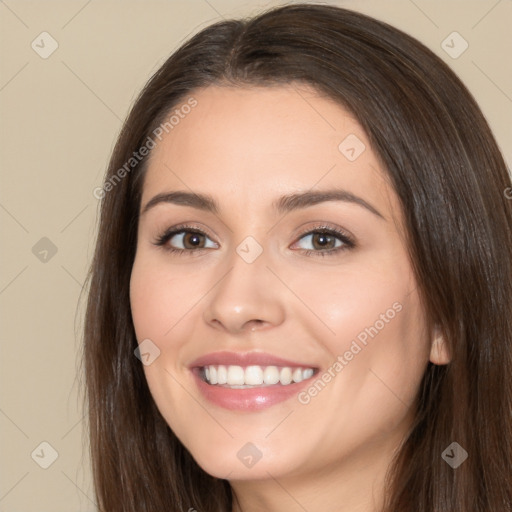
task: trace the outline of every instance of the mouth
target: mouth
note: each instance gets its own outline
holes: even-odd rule
[[[303,388],[310,384],[320,370],[316,367],[298,366],[258,365],[235,365],[209,364],[209,365],[193,367],[191,371],[199,391],[206,400],[216,406],[233,411],[249,413],[266,409],[279,403],[291,400],[298,395]]]
[[[197,368],[197,372],[200,379],[209,385],[233,389],[250,389],[273,386],[289,386],[310,379],[319,369],[312,367],[299,367],[268,365],[269,366],[251,365],[247,366],[231,365],[209,365]]]

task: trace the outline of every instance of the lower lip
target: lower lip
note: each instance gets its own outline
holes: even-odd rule
[[[211,385],[202,380],[199,374],[200,368],[194,368],[192,372],[198,387],[205,398],[216,405],[227,409],[234,410],[257,411],[271,406],[289,399],[294,396],[314,378],[315,374],[310,378],[300,382],[287,385],[281,385],[279,384],[270,386],[240,389],[233,389],[216,385]]]

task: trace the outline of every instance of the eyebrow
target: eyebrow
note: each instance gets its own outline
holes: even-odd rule
[[[362,198],[344,189],[328,189],[326,190],[310,191],[292,194],[280,197],[271,204],[274,210],[281,214],[287,213],[291,211],[302,209],[325,202],[334,201],[341,201],[356,204],[366,209],[378,217],[385,220],[385,217],[373,206]],[[158,194],[148,201],[141,211],[141,216],[159,204],[166,203],[187,206],[211,213],[218,214],[220,209],[218,204],[213,197],[205,194],[187,192],[185,191],[175,191]]]

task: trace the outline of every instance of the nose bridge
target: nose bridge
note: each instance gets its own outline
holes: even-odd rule
[[[208,297],[208,302],[204,313],[206,322],[224,326],[227,330],[240,331],[247,325],[256,325],[278,324],[283,321],[284,312],[283,305],[275,288],[277,284],[267,266],[269,262],[268,254],[258,242],[252,237],[246,237],[227,257],[222,278],[216,283]]]

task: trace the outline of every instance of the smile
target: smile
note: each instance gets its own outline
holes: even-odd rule
[[[281,367],[272,365],[266,366],[252,365],[244,367],[236,365],[208,365],[200,368],[200,377],[207,383],[211,385],[220,386],[235,389],[248,389],[258,387],[264,387],[276,385],[288,386],[293,383],[298,383],[312,377],[314,373],[314,368],[297,368],[285,366]]]

